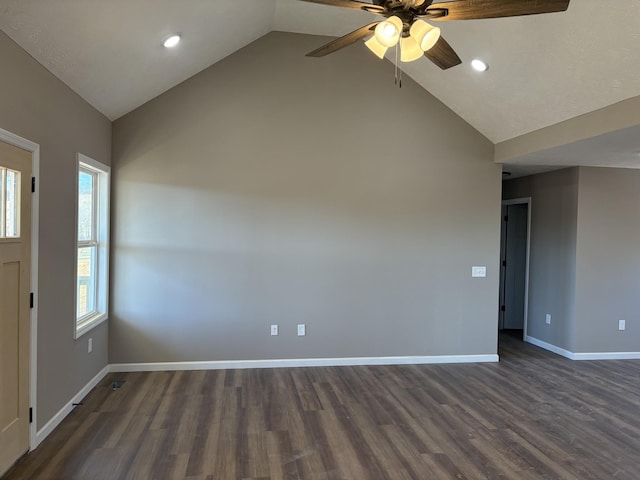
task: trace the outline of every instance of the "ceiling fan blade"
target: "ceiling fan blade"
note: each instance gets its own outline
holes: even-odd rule
[[[311,57],[321,57],[327,55],[352,44],[372,34],[375,27],[379,22],[374,22],[364,26],[348,34],[334,40],[311,52],[305,55]]]
[[[435,45],[423,54],[439,67],[444,70],[453,67],[462,63],[461,60],[453,49],[445,39],[441,36]]]
[[[359,10],[364,10],[372,12],[380,12],[384,11],[384,8],[378,5],[373,4],[356,0],[301,0],[306,2],[327,5],[346,8],[354,9]]]
[[[571,0],[454,0],[456,1],[435,3],[428,7],[426,11],[428,17],[430,12],[433,13],[432,20],[444,21],[455,20],[484,19],[550,13],[566,11]],[[448,14],[444,16],[434,15],[443,10],[448,10]]]

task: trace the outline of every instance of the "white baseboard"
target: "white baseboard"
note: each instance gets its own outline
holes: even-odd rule
[[[476,363],[499,362],[498,354],[484,354],[482,355],[455,355],[421,356],[373,357],[294,359],[257,360],[217,361],[175,362],[145,363],[123,363],[110,365],[110,372],[170,371],[187,370],[209,370],[230,369],[300,367],[356,366],[383,365],[432,364],[459,363]]]
[[[593,352],[591,353],[573,353],[573,359],[576,360],[631,360],[640,359],[640,352]]]
[[[525,341],[570,359],[578,361],[587,360],[631,360],[640,359],[640,352],[585,352],[579,353],[566,350],[538,339],[534,337],[526,336]]]
[[[538,339],[534,337],[529,336],[525,336],[525,341],[539,347],[557,354],[572,360],[574,359],[574,353]]]
[[[109,365],[107,365],[80,390],[74,397],[39,430],[36,432],[34,444],[30,446],[33,451],[64,419],[74,408],[73,404],[78,403],[109,373],[110,369]]]

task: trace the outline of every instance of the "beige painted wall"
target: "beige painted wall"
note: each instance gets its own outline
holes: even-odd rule
[[[576,279],[576,352],[640,352],[640,345],[640,266],[640,171],[632,169],[594,168],[581,167],[579,177]],[[626,331],[618,331],[618,319],[626,319]]]
[[[2,61],[2,73],[0,77],[0,127],[40,145],[40,176],[38,180],[40,199],[39,249],[38,328],[37,427],[41,428],[57,412],[92,378],[107,364],[107,324],[102,325],[77,342],[73,338],[75,315],[74,299],[75,229],[76,153],[81,152],[106,164],[110,164],[111,146],[111,125],[109,121],[69,89],[8,38],[4,33],[0,32],[0,57]],[[87,336],[93,337],[93,354],[87,354]]]
[[[324,38],[273,32],[114,123],[113,287],[110,332],[110,362],[131,362],[496,353],[500,195],[500,166],[493,163],[493,145],[432,96],[406,77],[402,90],[394,87],[392,64],[378,60],[359,44],[321,60],[303,56],[323,43]],[[487,279],[471,279],[472,265],[488,265]],[[299,339],[295,334],[297,322],[307,324],[307,336]],[[268,325],[280,324],[280,336],[271,338]]]
[[[504,199],[532,196],[532,215],[529,302],[529,335],[574,353],[640,352],[640,279],[637,273],[640,268],[638,249],[640,242],[640,171],[634,169],[577,167],[543,174],[505,181],[503,188]],[[620,318],[626,320],[626,330],[622,332],[617,329]],[[544,321],[545,313],[552,313],[552,325],[546,325]]]
[[[575,312],[577,213],[578,206],[578,168],[571,168],[542,174],[503,181],[503,199],[531,197],[530,271],[529,276],[528,330],[528,335],[566,350],[574,352]],[[551,325],[546,324],[545,317],[547,313],[551,314]]]

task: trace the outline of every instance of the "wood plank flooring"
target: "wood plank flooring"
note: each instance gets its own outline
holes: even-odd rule
[[[572,362],[502,334],[499,364],[352,367],[134,373],[108,375],[42,445],[19,463],[6,479],[133,479],[245,480],[310,479],[390,480],[419,479],[568,479],[640,479],[640,361]],[[120,390],[112,390],[109,384],[121,379],[126,381]]]

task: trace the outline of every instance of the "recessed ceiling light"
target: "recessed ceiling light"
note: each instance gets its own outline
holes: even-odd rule
[[[167,48],[172,48],[176,46],[180,41],[180,36],[178,35],[174,35],[169,37],[164,41],[163,45]]]
[[[473,59],[471,63],[472,68],[473,68],[477,71],[481,72],[485,72],[488,68],[488,64],[483,61],[479,59]]]

